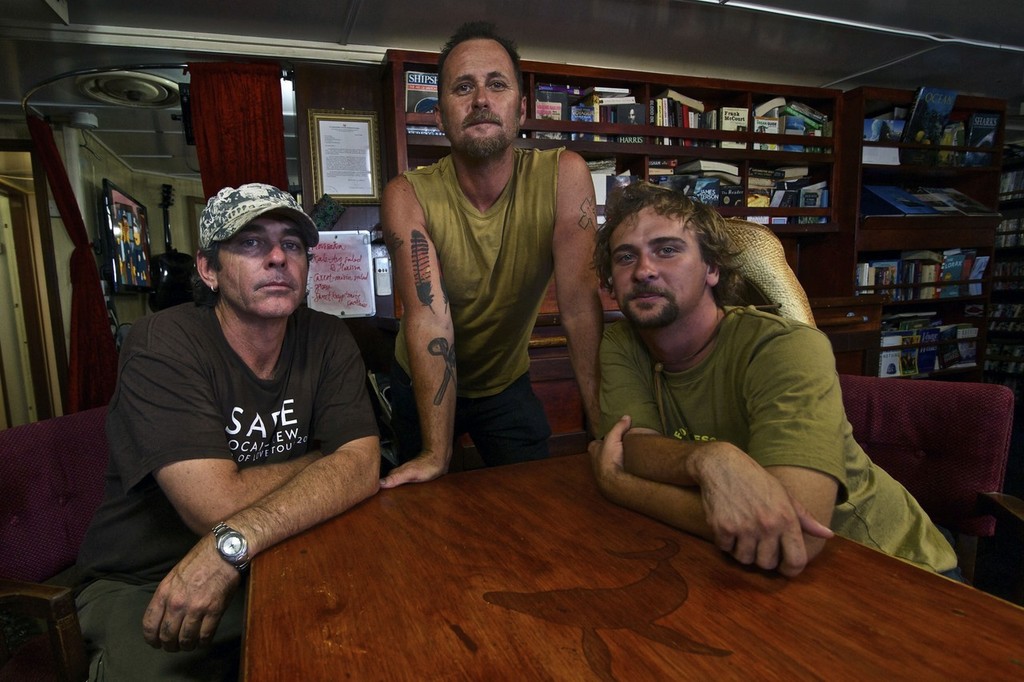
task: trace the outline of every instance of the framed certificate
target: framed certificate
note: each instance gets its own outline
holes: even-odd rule
[[[376,112],[339,111],[312,109],[308,112],[313,170],[314,197],[319,198],[326,194],[345,204],[370,203],[379,203],[381,199],[379,141]]]

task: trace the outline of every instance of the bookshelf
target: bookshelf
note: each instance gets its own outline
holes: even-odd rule
[[[992,290],[987,317],[987,330],[988,342],[984,358],[984,377],[987,382],[1005,384],[1015,391],[1019,411],[1024,394],[1024,155],[1005,160],[1000,191],[1000,209],[1003,217],[996,231],[992,276]]]
[[[681,164],[700,159],[722,161],[736,165],[745,191],[751,169],[770,170],[791,166],[807,166],[810,180],[826,183],[830,191],[835,185],[836,156],[833,137],[754,132],[752,112],[757,105],[775,98],[804,103],[834,119],[840,90],[778,85],[597,68],[523,60],[522,67],[528,116],[516,145],[531,148],[567,147],[591,162],[613,160],[614,171],[652,180],[651,165],[669,161]],[[660,95],[669,88],[703,103],[706,111],[732,107],[748,110],[747,131],[731,131],[693,127],[545,119],[531,117],[536,110],[537,89],[540,84],[556,84],[581,89],[599,85],[625,89],[649,115]],[[388,139],[389,177],[409,168],[432,163],[449,151],[446,137],[409,132],[434,125],[433,114],[406,113],[405,73],[436,70],[436,53],[391,50],[385,57],[385,123]],[[830,234],[840,230],[832,207],[718,207],[728,217],[761,218],[779,235],[799,239],[806,235]],[[783,151],[785,145],[804,147],[804,151]],[[754,148],[771,144],[780,147],[776,150]],[[637,142],[614,141],[624,135]]]
[[[997,99],[958,95],[948,120],[966,123],[974,113],[999,114],[995,147],[983,149],[988,155],[982,165],[966,165],[965,159],[983,150],[961,143],[930,145],[889,140],[865,141],[865,121],[899,108],[911,109],[915,91],[864,87],[843,93],[839,105],[837,146],[841,159],[835,211],[850,221],[850,229],[842,233],[831,246],[836,257],[831,264],[834,271],[853,274],[848,282],[836,280],[828,283],[839,291],[852,286],[855,292],[883,296],[883,326],[888,318],[896,327],[900,318],[923,318],[934,312],[932,319],[967,329],[959,339],[945,337],[938,344],[939,355],[959,344],[976,353],[976,360],[919,368],[912,375],[980,380],[987,331],[984,316],[993,290],[992,269],[996,228],[1001,219],[997,211],[1001,168],[1002,128],[1005,117],[1005,102]],[[910,251],[949,252],[956,249],[991,259],[984,273],[972,280],[969,272],[939,285],[910,281],[875,280],[874,285],[857,287],[858,264],[899,261]],[[967,213],[960,211],[912,214],[878,208],[868,187],[901,187],[921,197],[919,187],[960,192],[982,205]],[[904,349],[912,355],[932,344],[910,341]],[[965,339],[975,332],[973,347]],[[900,272],[911,272],[902,263]]]

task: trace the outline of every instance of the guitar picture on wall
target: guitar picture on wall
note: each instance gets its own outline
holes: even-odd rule
[[[163,184],[161,188],[162,192],[160,207],[163,209],[165,245],[165,252],[155,257],[152,262],[153,282],[154,288],[149,297],[149,306],[154,312],[193,300],[191,286],[191,276],[194,265],[193,257],[186,253],[178,252],[173,248],[169,216],[169,210],[174,201],[172,184]]]

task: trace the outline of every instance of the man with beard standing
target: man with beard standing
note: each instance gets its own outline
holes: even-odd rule
[[[710,540],[739,561],[790,576],[800,573],[834,532],[929,570],[957,577],[956,554],[906,489],[872,463],[854,439],[844,411],[830,340],[818,329],[751,308],[729,306],[740,283],[725,222],[712,208],[693,202],[678,192],[646,183],[628,185],[607,210],[607,221],[598,236],[594,260],[602,285],[610,289],[626,319],[609,326],[600,345],[603,443],[591,444],[594,472],[601,491],[613,501]]]
[[[439,95],[435,121],[451,142],[451,154],[430,167],[410,171],[390,182],[383,195],[382,222],[395,273],[397,292],[404,306],[392,371],[392,418],[402,464],[381,481],[383,488],[433,479],[448,471],[454,438],[468,431],[487,466],[545,457],[550,429],[541,404],[530,388],[528,342],[542,299],[554,273],[561,319],[567,332],[570,357],[591,425],[597,417],[597,348],[602,328],[602,313],[597,284],[590,266],[596,220],[593,185],[587,165],[579,155],[562,149],[525,151],[511,146],[527,113],[516,47],[487,23],[471,23],[461,26],[442,50],[439,60]]]

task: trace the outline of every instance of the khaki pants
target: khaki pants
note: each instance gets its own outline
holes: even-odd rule
[[[178,680],[185,681],[238,680],[240,648],[244,611],[244,586],[236,592],[223,616],[211,645],[188,652],[168,652],[148,646],[142,635],[143,614],[157,588],[157,584],[133,585],[111,580],[99,580],[87,586],[77,598],[79,617],[90,661],[89,679],[95,682]]]

